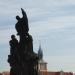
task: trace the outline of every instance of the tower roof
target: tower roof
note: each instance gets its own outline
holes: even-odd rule
[[[41,45],[40,43],[38,52],[39,62],[41,64],[46,64],[48,63],[43,60],[43,52],[41,46]]]
[[[39,46],[38,55],[40,60],[44,59],[43,58],[43,52],[41,48],[41,43]]]

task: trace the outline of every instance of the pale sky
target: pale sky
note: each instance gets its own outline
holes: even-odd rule
[[[34,51],[37,52],[39,47],[39,40],[41,41],[41,45],[44,55],[44,59],[48,64],[48,70],[51,71],[60,71],[62,69],[64,71],[66,71],[75,72],[75,0],[11,0],[0,0],[0,72],[9,70],[9,65],[7,61],[8,55],[10,50],[9,45],[10,36],[13,34],[15,34],[16,35],[15,25],[17,21],[16,21],[15,17],[16,15],[20,15],[22,18],[21,9],[19,8],[23,8],[26,12],[28,17],[29,23],[29,27],[30,31],[29,32],[33,37],[33,43]],[[19,38],[17,36],[15,37]]]

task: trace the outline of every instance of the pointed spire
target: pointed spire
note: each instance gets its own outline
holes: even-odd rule
[[[38,55],[40,60],[43,59],[43,52],[41,48],[41,43],[39,46]]]

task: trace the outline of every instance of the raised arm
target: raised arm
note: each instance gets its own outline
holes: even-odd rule
[[[27,18],[26,11],[25,13],[24,9],[21,8],[22,14],[24,19],[25,18],[26,19]]]

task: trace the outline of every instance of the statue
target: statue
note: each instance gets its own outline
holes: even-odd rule
[[[8,55],[8,63],[9,63],[11,68],[10,71],[10,75],[25,75],[23,74],[28,75],[38,75],[38,54],[36,54],[33,50],[33,40],[32,36],[28,33],[29,29],[28,23],[28,19],[25,11],[21,8],[22,13],[23,17],[21,18],[18,16],[16,16],[17,22],[15,26],[17,33],[17,34],[20,38],[19,42],[15,37],[15,35],[13,35],[11,36],[11,40],[9,41],[10,49],[10,55]]]
[[[19,35],[23,34],[28,33],[29,29],[28,24],[28,19],[26,14],[24,10],[21,8],[22,13],[23,17],[21,18],[18,16],[16,16],[16,18],[18,22],[17,22],[15,27],[18,33],[18,35]]]

